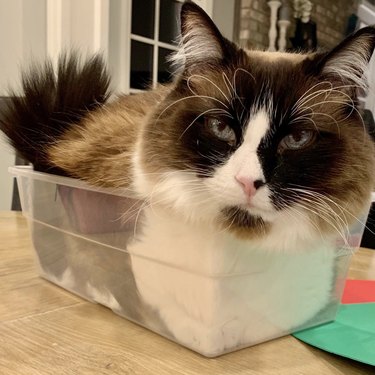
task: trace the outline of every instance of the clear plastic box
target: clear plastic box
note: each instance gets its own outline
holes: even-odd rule
[[[363,223],[359,222],[351,228],[349,240],[351,247],[344,246],[340,238],[336,238],[329,249],[312,249],[295,254],[262,254],[253,249],[228,249],[223,241],[213,241],[207,256],[202,253],[202,262],[195,266],[180,264],[176,256],[156,258],[146,252],[132,252],[136,232],[142,224],[142,218],[138,214],[142,202],[109,190],[94,188],[79,180],[36,172],[30,167],[13,167],[9,170],[17,179],[23,212],[28,221],[40,275],[50,281],[88,300],[105,305],[116,313],[208,357],[213,357],[288,334],[292,332],[334,320],[343,289],[351,255],[359,245],[363,231]],[[237,252],[235,256],[241,256],[241,262],[234,268],[226,264],[218,266],[229,252]],[[171,228],[171,238],[165,240],[189,243],[189,238],[180,239],[174,235],[175,228]],[[165,283],[173,284],[174,299],[165,295],[171,287]],[[192,251],[196,251],[197,244],[192,244]],[[150,246],[163,246],[163,244],[151,244]],[[195,300],[194,307],[188,304]]]

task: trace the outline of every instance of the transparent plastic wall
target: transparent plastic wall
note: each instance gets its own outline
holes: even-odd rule
[[[118,314],[208,357],[212,357],[275,338],[302,329],[333,320],[341,297],[351,255],[360,242],[364,226],[359,221],[351,229],[349,238],[350,248],[337,237],[328,249],[314,248],[295,254],[280,253],[266,254],[249,248],[229,249],[223,241],[213,241],[213,249],[208,250],[209,256],[202,255],[202,261],[195,265],[184,265],[174,256],[159,259],[152,256],[152,243],[148,251],[137,253],[131,251],[133,243],[138,240],[134,233],[142,231],[142,202],[117,192],[93,188],[78,180],[35,172],[30,167],[15,167],[10,170],[17,178],[24,217],[28,219],[33,244],[41,276],[86,299],[105,305]],[[242,260],[236,268],[225,267],[217,268],[218,258],[231,251],[237,251]],[[171,228],[171,237],[164,241],[176,241],[176,252],[181,239],[172,236],[176,228]],[[196,251],[197,244],[192,242],[192,251]]]

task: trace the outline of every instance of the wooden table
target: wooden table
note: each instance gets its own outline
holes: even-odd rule
[[[26,220],[19,214],[11,212],[0,212],[0,375],[89,374],[138,374],[142,375],[173,374],[208,374],[212,375],[229,374],[325,375],[336,374],[375,374],[374,368],[320,351],[302,343],[290,336],[268,342],[214,359],[207,359],[124,319],[119,317],[104,307],[90,303],[38,277],[33,262],[31,245]],[[362,249],[355,255],[351,266],[350,278],[375,279],[375,251]]]

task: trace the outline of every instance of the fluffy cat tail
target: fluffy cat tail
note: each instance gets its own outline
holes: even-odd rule
[[[10,143],[20,154],[24,158],[33,164],[35,170],[65,175],[63,170],[49,163],[47,156],[48,147],[53,144],[71,127],[78,124],[88,113],[103,105],[109,97],[109,87],[110,79],[104,61],[100,55],[95,55],[82,62],[76,53],[61,55],[55,70],[51,61],[47,61],[43,66],[34,65],[22,75],[22,82],[23,96],[17,96],[13,92],[7,107],[0,117],[0,128],[6,135]]]

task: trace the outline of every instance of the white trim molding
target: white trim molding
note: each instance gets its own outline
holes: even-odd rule
[[[47,0],[47,53],[55,63],[61,52],[73,48],[78,48],[87,53],[100,52],[106,57],[108,53],[109,23],[109,0],[82,0],[78,1],[70,0]]]

